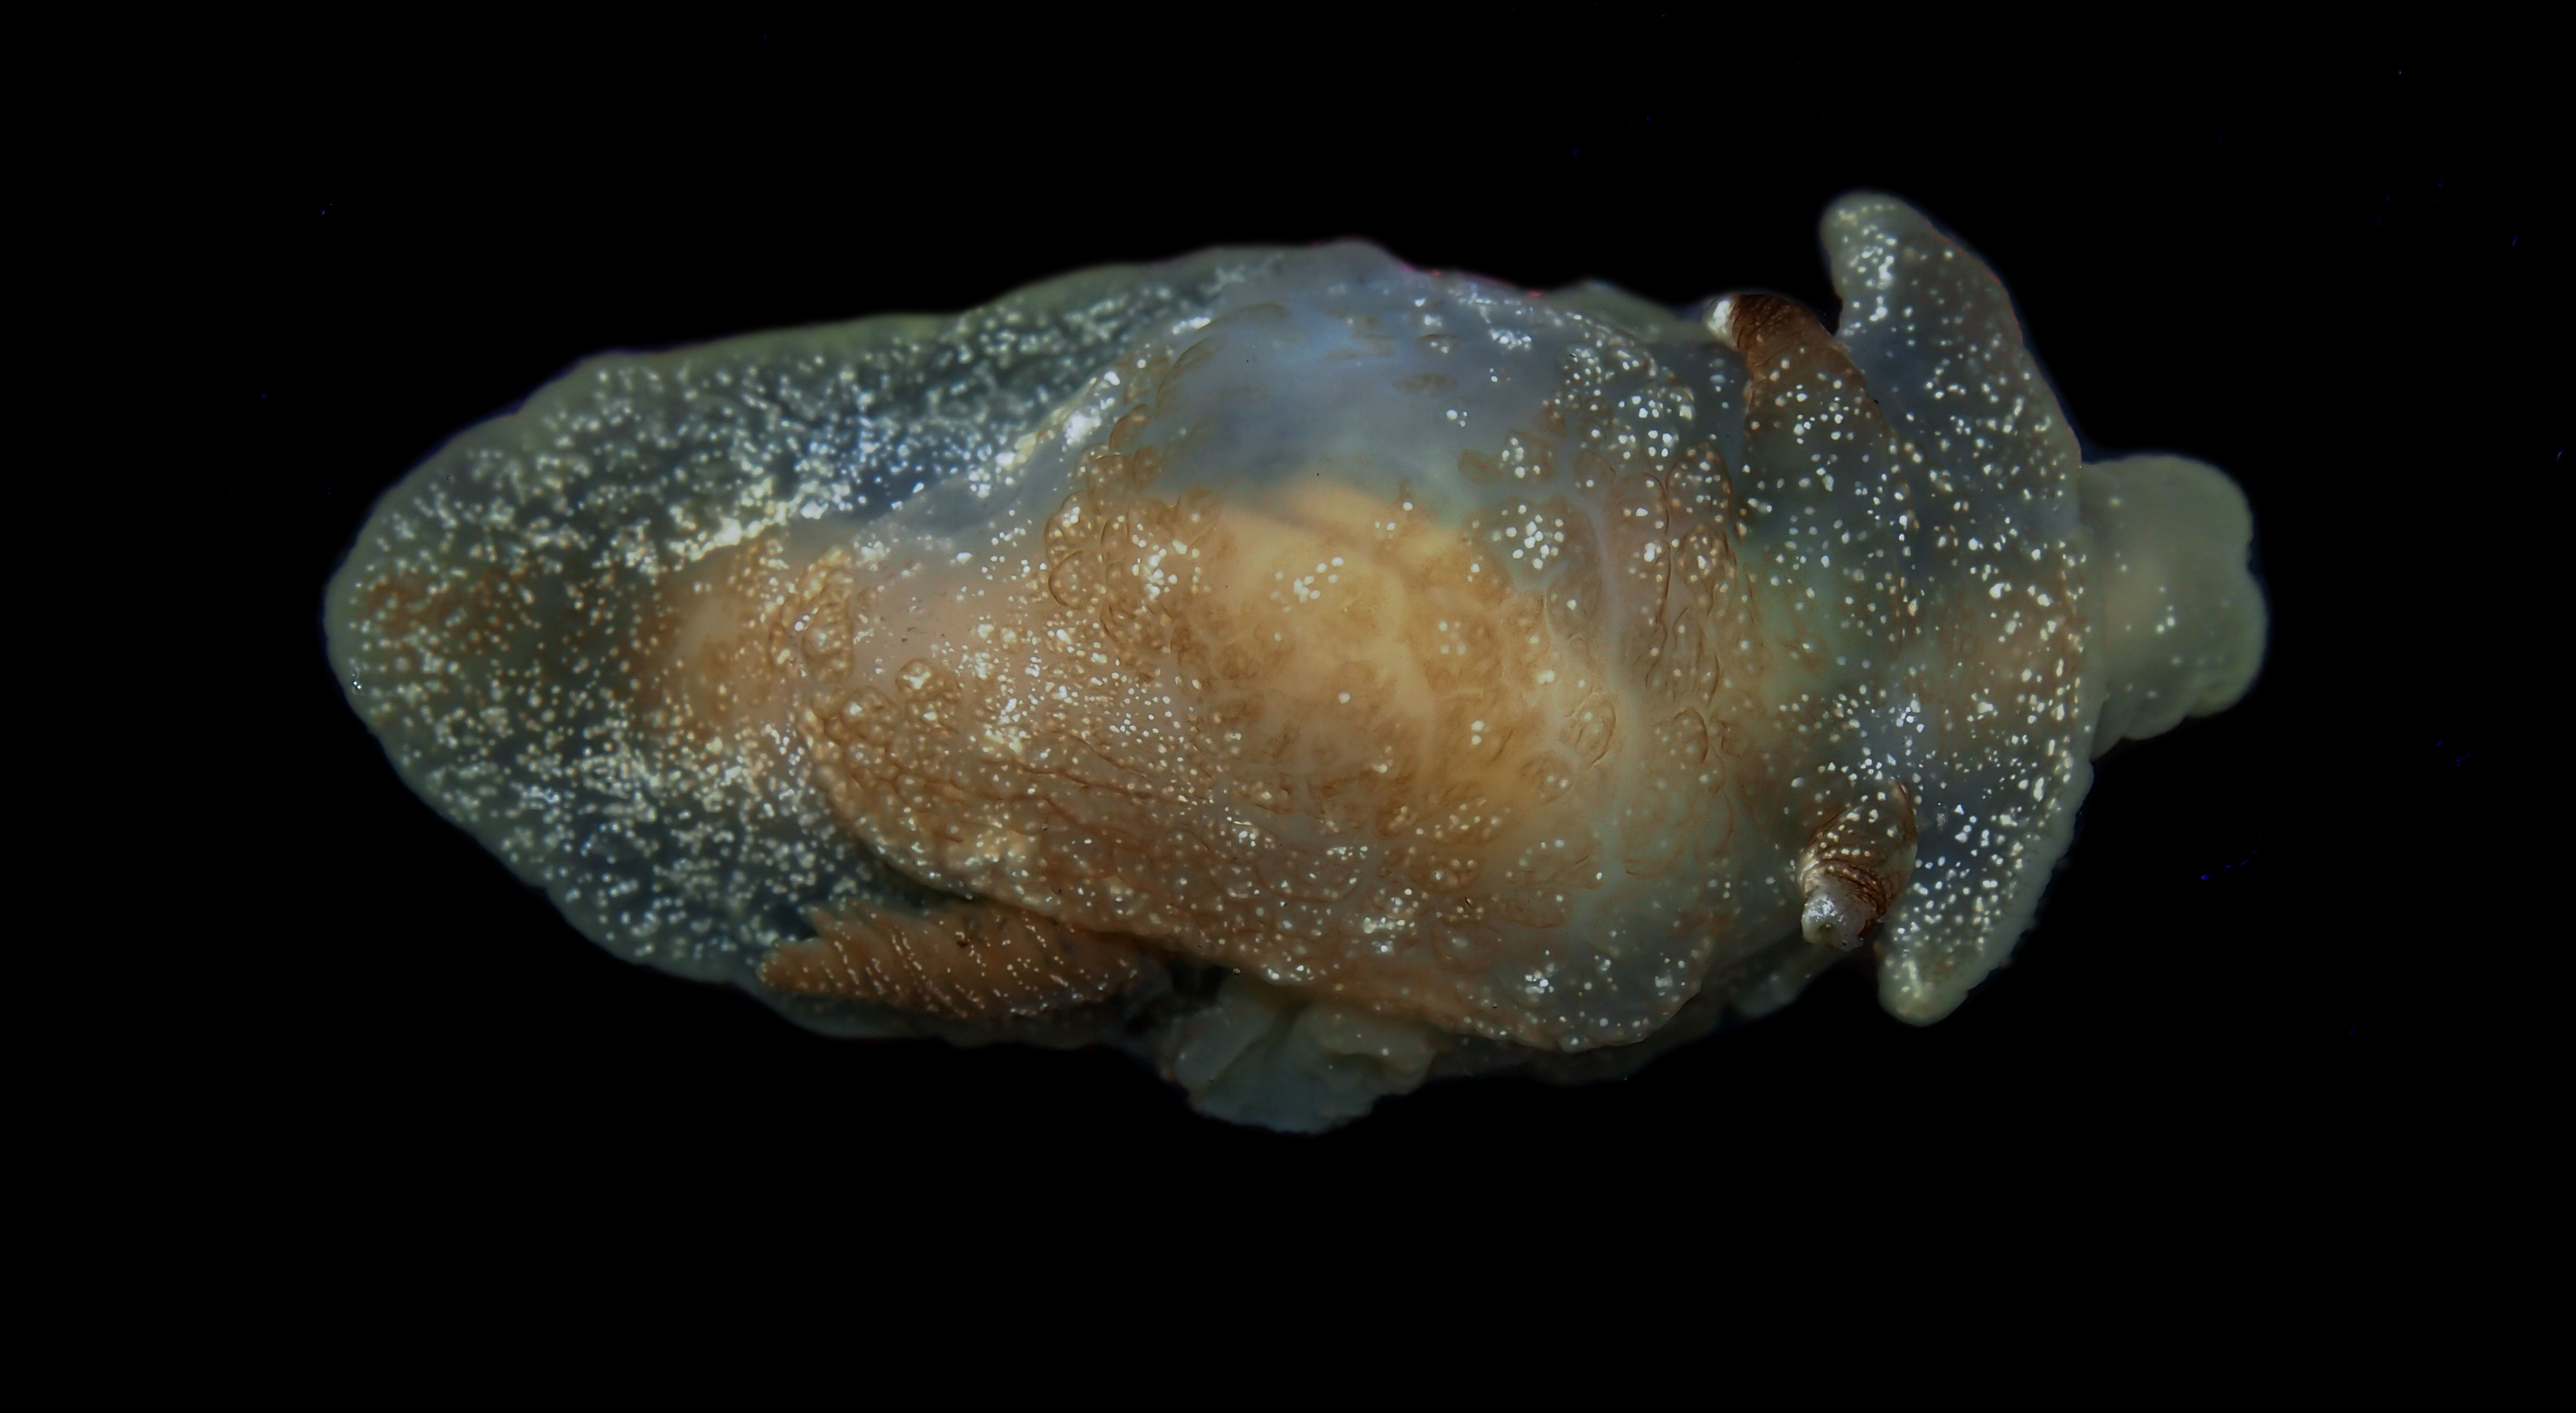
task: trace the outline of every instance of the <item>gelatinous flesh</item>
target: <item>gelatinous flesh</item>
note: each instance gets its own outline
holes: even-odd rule
[[[416,789],[533,880],[595,941],[674,972],[736,981],[811,1024],[860,1033],[1140,1042],[1211,1112],[1292,1129],[1334,1123],[1441,1070],[1670,1038],[1695,1014],[1776,1006],[1843,948],[1870,951],[1889,1010],[1919,1022],[1946,1014],[2025,929],[2101,746],[2231,702],[2250,682],[2263,642],[2242,498],[2217,472],[2171,457],[2085,468],[1991,273],[1898,202],[1855,196],[1827,213],[1824,236],[1846,306],[1838,338],[1787,300],[1730,296],[1691,323],[1604,289],[1539,297],[1410,269],[1366,245],[1214,252],[1162,267],[1085,272],[953,319],[888,318],[583,365],[512,415],[466,433],[385,498],[330,592],[331,648],[351,698]]]

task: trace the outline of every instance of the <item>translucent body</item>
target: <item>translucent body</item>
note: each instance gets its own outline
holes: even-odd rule
[[[1889,1010],[1918,1022],[1945,1015],[2025,928],[2083,791],[2106,699],[2113,729],[2141,735],[2242,694],[2262,643],[2241,496],[2213,471],[2171,458],[2086,471],[1990,273],[1897,203],[1853,197],[1825,221],[1846,312],[1840,342],[1783,300],[1722,299],[1703,326],[1601,290],[1543,298],[1410,270],[1368,246],[1212,253],[1157,269],[1086,272],[954,320],[890,319],[592,363],[448,448],[386,498],[331,590],[332,650],[352,696],[409,780],[611,948],[678,972],[740,983],[807,1022],[845,1031],[1138,1044],[1213,1112],[1289,1128],[1327,1125],[1431,1074],[1603,1049],[1627,1062],[1721,1017],[1779,1005],[1844,947],[1870,947]]]

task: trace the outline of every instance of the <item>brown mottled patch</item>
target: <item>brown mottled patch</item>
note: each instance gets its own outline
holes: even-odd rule
[[[759,720],[783,724],[798,688],[813,679],[839,680],[851,671],[852,614],[865,611],[865,600],[855,591],[849,551],[839,545],[816,553],[812,545],[800,545],[784,530],[773,530],[717,552],[663,583],[647,608],[642,657],[669,667],[654,682],[648,698],[685,734],[729,733]]]
[[[1103,993],[1136,945],[1252,971],[1274,985],[1467,1033],[1534,1044],[1594,1043],[1579,996],[1597,986],[1596,948],[1641,988],[1653,956],[1687,977],[1715,920],[1738,906],[1719,883],[1760,770],[1739,759],[1766,670],[1753,587],[1735,555],[1732,491],[1715,445],[1635,437],[1616,399],[1568,393],[1495,442],[1480,500],[1451,507],[1399,480],[1392,497],[1319,473],[1232,488],[1164,483],[1163,452],[1149,442],[1163,371],[1135,369],[1133,403],[1086,454],[1053,512],[980,546],[917,547],[892,537],[805,555],[764,542],[725,552],[671,592],[677,712],[698,731],[774,737],[847,831],[894,870],[998,911],[846,917],[770,964],[772,984],[952,1015],[1017,1014]],[[1689,987],[1657,980],[1650,1005],[1680,1005]],[[1017,959],[1051,957],[1041,983]]]

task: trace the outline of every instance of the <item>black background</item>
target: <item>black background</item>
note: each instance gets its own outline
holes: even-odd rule
[[[2557,376],[2527,331],[2565,326],[2563,160],[2507,35],[2437,54],[2397,40],[2250,58],[2193,40],[2023,54],[1762,41],[1646,8],[1565,6],[1387,26],[1345,19],[1179,51],[1072,29],[995,58],[993,37],[713,25],[662,34],[367,38],[325,66],[270,65],[208,109],[205,280],[219,303],[212,425],[238,456],[204,475],[210,524],[247,544],[252,633],[226,660],[258,720],[214,848],[241,854],[228,895],[272,942],[199,978],[222,1002],[192,1082],[224,1125],[309,1142],[344,1176],[435,1173],[453,1193],[539,1203],[549,1164],[713,1216],[902,1198],[924,1170],[1133,1171],[1217,1185],[1253,1176],[1452,1211],[1466,1192],[1556,1204],[1635,1194],[1610,1217],[1648,1235],[1726,1191],[1918,1236],[1974,1228],[1992,1209],[2153,1172],[2173,1200],[2212,1195],[2282,1212],[2484,1126],[2481,1094],[2511,1081],[2495,996],[2541,974],[2563,928],[2523,844],[2499,849],[2502,779],[2487,703],[2528,685],[2532,613],[2504,582],[2560,531],[2525,528],[2562,468]],[[1117,1055],[826,1041],[742,997],[618,962],[408,793],[339,696],[321,652],[319,592],[376,496],[454,432],[504,409],[582,356],[893,310],[959,310],[1061,270],[1233,243],[1368,237],[1410,261],[1546,288],[1593,275],[1674,305],[1730,288],[1773,288],[1832,311],[1813,226],[1826,201],[1857,186],[1910,198],[2000,271],[2091,455],[2175,449],[2226,468],[2251,496],[2274,638],[2263,678],[2241,707],[2102,761],[2074,846],[2018,956],[1945,1023],[1917,1030],[1881,1015],[1863,974],[1832,975],[1787,1013],[1670,1055],[1627,1081],[1566,1090],[1510,1079],[1435,1085],[1322,1140],[1205,1122],[1145,1069]],[[2307,1178],[2250,1179],[2285,1157]]]

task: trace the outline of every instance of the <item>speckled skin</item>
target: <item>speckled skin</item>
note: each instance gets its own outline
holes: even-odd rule
[[[2101,748],[2241,696],[2262,651],[2242,496],[2208,467],[2164,457],[2086,468],[1991,273],[1899,202],[1861,195],[1831,209],[1823,233],[1845,309],[1839,339],[1787,300],[1727,296],[1692,322],[1602,288],[1535,296],[1409,269],[1368,246],[1233,251],[1065,277],[956,319],[888,318],[590,363],[440,452],[380,505],[329,593],[331,651],[351,698],[409,781],[613,950],[683,974],[735,981],[807,1023],[845,1032],[1126,1044],[1151,1056],[1210,1113],[1285,1128],[1326,1127],[1428,1077],[1600,1051],[1612,1071],[1723,1018],[1780,1005],[1843,949],[1867,947],[1889,1011],[1916,1022],[1945,1016],[2026,928]]]

